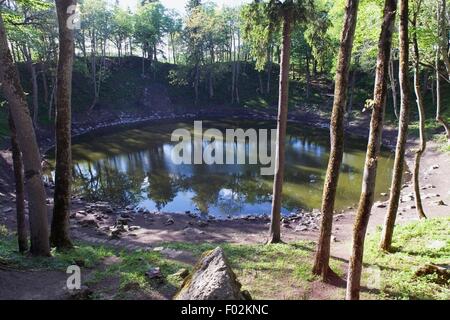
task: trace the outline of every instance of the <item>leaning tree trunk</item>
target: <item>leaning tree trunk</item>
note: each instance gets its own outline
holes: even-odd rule
[[[292,18],[290,10],[285,10],[283,14],[282,47],[280,70],[279,97],[278,115],[277,122],[277,138],[275,154],[275,167],[273,190],[273,196],[270,229],[268,243],[277,243],[281,242],[281,232],[280,228],[281,212],[282,188],[284,176],[285,154],[285,144],[287,120],[289,81],[289,74],[291,39],[291,22]]]
[[[51,244],[60,249],[65,249],[73,247],[69,235],[69,222],[71,194],[71,164],[72,160],[71,153],[71,99],[72,71],[74,51],[74,37],[73,30],[66,27],[66,22],[69,17],[67,13],[67,8],[76,4],[76,0],[61,0],[56,2],[59,30],[59,55],[57,73],[56,112],[56,129],[55,133],[56,149],[55,184],[53,216],[50,239]]]
[[[29,203],[30,236],[31,244],[31,254],[38,256],[50,256],[46,199],[45,191],[42,179],[41,159],[36,137],[26,100],[25,95],[21,86],[17,70],[13,63],[9,48],[2,16],[0,13],[0,79],[5,97],[9,104],[9,106],[16,130],[19,147],[22,152],[24,168],[25,185]]]
[[[426,147],[425,124],[425,115],[423,98],[422,94],[422,90],[419,78],[420,66],[420,57],[418,43],[416,33],[413,33],[412,37],[413,39],[414,67],[414,85],[417,105],[419,117],[419,146],[415,153],[415,157],[413,175],[413,183],[415,199],[416,210],[419,218],[426,218],[423,207],[422,202],[420,191],[420,184],[419,180],[420,172],[420,163],[422,156],[425,151]],[[412,25],[415,29],[417,25],[416,16],[412,21]]]
[[[314,274],[322,276],[323,281],[327,280],[329,270],[330,248],[334,206],[339,176],[339,171],[342,163],[344,139],[344,123],[349,77],[349,71],[356,25],[359,0],[347,0],[343,31],[342,31],[336,76],[333,108],[330,126],[330,133],[331,147],[322,200],[322,217],[320,233],[313,271]]]
[[[406,146],[408,131],[410,107],[409,100],[409,78],[408,74],[409,58],[408,20],[408,0],[400,0],[400,17],[399,40],[400,44],[399,67],[400,97],[401,101],[400,110],[399,127],[392,180],[391,185],[388,209],[385,217],[380,244],[381,249],[387,251],[391,250],[392,239],[401,191]]]
[[[19,252],[23,253],[28,250],[28,242],[26,224],[25,219],[24,186],[24,179],[22,157],[19,146],[17,141],[16,132],[13,120],[11,114],[9,116],[9,125],[11,137],[11,144],[13,163],[13,168],[15,181],[16,201],[17,232],[18,240],[18,244]]]
[[[370,132],[365,163],[361,194],[353,230],[353,237],[352,250],[349,265],[346,296],[346,300],[355,300],[359,299],[360,287],[365,235],[374,199],[376,174],[380,150],[387,91],[388,73],[393,31],[397,6],[397,0],[385,0],[383,19],[380,36],[378,44],[378,52],[374,93],[374,97],[372,107],[372,113],[370,127]]]

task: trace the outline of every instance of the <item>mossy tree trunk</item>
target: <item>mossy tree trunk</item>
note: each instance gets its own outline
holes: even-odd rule
[[[399,39],[400,44],[399,67],[400,97],[400,109],[399,126],[394,165],[388,209],[385,217],[380,245],[381,249],[387,251],[391,250],[392,239],[401,191],[402,181],[404,166],[406,145],[408,133],[410,107],[409,98],[410,91],[409,88],[409,76],[408,72],[409,62],[409,47],[408,24],[409,9],[408,8],[408,0],[400,0],[400,16]]]
[[[273,189],[273,194],[271,220],[268,243],[277,243],[281,242],[281,232],[280,224],[281,214],[282,188],[284,176],[285,156],[285,145],[287,121],[289,82],[289,75],[290,57],[291,39],[292,15],[289,9],[284,9],[283,14],[282,43],[282,48],[280,70],[279,97],[279,101],[277,123],[277,136],[275,160],[275,171]]]
[[[344,123],[346,108],[349,78],[349,72],[355,31],[356,27],[357,15],[359,0],[347,0],[343,31],[342,30],[335,84],[334,100],[330,126],[330,131],[331,147],[322,200],[322,216],[320,234],[313,269],[314,274],[322,276],[323,281],[326,281],[328,277],[330,253],[330,247],[333,217],[334,207],[339,177],[339,172],[342,162],[344,142]]]
[[[17,70],[14,64],[8,47],[8,43],[2,15],[0,13],[0,78],[4,95],[8,102],[16,131],[19,148],[22,152],[24,169],[25,186],[28,197],[29,205],[30,234],[31,246],[30,251],[34,256],[50,256],[48,225],[46,199],[46,195],[43,183],[42,176],[41,159],[36,137],[26,100],[19,78]]]
[[[359,299],[365,236],[370,215],[374,200],[375,184],[382,134],[387,92],[388,72],[392,41],[392,37],[397,7],[397,0],[385,0],[381,30],[378,46],[378,50],[374,94],[374,98],[372,102],[372,113],[370,125],[370,132],[364,169],[362,189],[355,221],[353,229],[353,241],[348,273],[346,296],[346,300],[355,300]]]
[[[23,168],[22,157],[18,142],[17,143],[16,131],[13,120],[11,114],[9,116],[9,124],[11,139],[11,145],[13,164],[13,168],[15,181],[16,203],[17,232],[19,252],[23,253],[28,250],[28,242],[26,224],[25,219],[24,186],[24,177]]]
[[[71,174],[72,166],[71,143],[71,101],[72,73],[74,50],[74,35],[73,30],[68,28],[66,22],[69,18],[68,7],[76,5],[76,0],[61,0],[56,2],[59,31],[59,55],[57,73],[56,112],[55,132],[56,150],[55,185],[53,215],[50,240],[52,245],[60,249],[67,249],[72,247],[72,243],[69,236],[69,220],[71,200]]]

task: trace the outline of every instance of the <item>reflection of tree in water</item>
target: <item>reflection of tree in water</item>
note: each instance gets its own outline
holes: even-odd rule
[[[99,161],[94,163],[88,163],[82,168],[79,163],[74,167],[73,178],[74,176],[73,186],[74,192],[81,194],[90,201],[108,201],[116,204],[135,203],[138,201],[137,197],[143,177],[137,170],[134,174],[128,174],[121,172],[116,168],[112,167],[109,163]]]
[[[160,210],[174,199],[176,194],[178,191],[176,183],[173,178],[169,175],[164,157],[164,149],[162,144],[155,145],[150,146],[148,152],[151,171],[147,175],[149,184],[147,192],[148,198],[155,202],[157,209]]]
[[[169,203],[172,202],[175,196],[178,191],[175,183],[171,176],[165,171],[161,171],[157,172],[148,174],[148,179],[149,185],[147,194],[149,199],[153,200],[158,210],[160,210]]]
[[[218,201],[219,193],[227,181],[227,177],[223,175],[196,175],[180,178],[179,183],[180,189],[184,191],[191,190],[195,193],[191,200],[193,201],[201,213],[207,213],[211,205],[215,205]]]
[[[263,182],[256,173],[256,171],[249,170],[242,173],[235,173],[227,176],[227,183],[223,186],[229,193],[219,199],[218,206],[224,214],[229,214],[238,212],[243,210],[247,204],[255,204],[271,201],[270,189]]]

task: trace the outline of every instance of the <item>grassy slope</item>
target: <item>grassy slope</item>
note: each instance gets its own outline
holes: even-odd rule
[[[450,217],[416,222],[396,227],[394,241],[395,253],[389,254],[381,252],[377,248],[380,232],[376,233],[367,240],[364,260],[365,264],[362,281],[364,288],[361,298],[370,299],[450,299],[450,283],[437,285],[435,276],[417,277],[414,274],[417,268],[429,263],[446,264],[450,263],[450,238],[448,234],[450,227]],[[173,275],[180,268],[192,269],[190,265],[167,258],[157,251],[119,251],[106,247],[94,247],[82,244],[72,251],[65,253],[55,253],[52,259],[33,259],[16,254],[15,237],[0,229],[0,263],[23,269],[38,269],[65,270],[66,266],[75,263],[94,269],[86,284],[95,285],[110,277],[120,277],[120,287],[115,298],[120,298],[131,284],[143,290],[161,290],[161,284],[146,280],[145,273],[150,267],[159,266],[167,281],[162,286],[175,288],[180,285],[181,279]],[[310,273],[314,247],[314,242],[302,241],[296,243],[265,246],[258,244],[247,245],[221,244],[244,289],[249,290],[255,299],[306,299],[315,297],[310,294],[318,279]],[[217,244],[165,243],[163,247],[183,251],[199,259],[202,252],[214,248]],[[334,299],[342,299],[344,295],[344,288],[328,287],[327,297]],[[119,256],[121,261],[105,268],[98,267],[101,260],[109,256]],[[343,263],[335,259],[331,260],[332,268],[343,276]]]

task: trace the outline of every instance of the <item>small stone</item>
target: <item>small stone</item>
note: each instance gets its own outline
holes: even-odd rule
[[[94,218],[87,218],[89,219],[85,219],[78,222],[82,227],[93,227],[98,228],[98,225]]]
[[[204,227],[208,226],[208,223],[206,221],[200,220],[197,222],[197,225],[200,227]]]
[[[121,231],[119,229],[115,229],[113,230],[112,230],[109,236],[109,239],[112,240],[116,240],[120,239]]]
[[[443,200],[440,200],[436,202],[436,205],[441,206],[446,206],[446,205]]]
[[[384,197],[388,196],[388,194],[384,192],[379,194],[381,195],[380,196]]]
[[[295,229],[296,233],[297,232],[307,231],[308,229],[309,228],[303,225],[299,225],[301,226],[297,226]]]
[[[175,219],[169,218],[164,224],[168,226],[169,225],[171,225],[175,223],[174,220]]]
[[[162,278],[162,274],[160,268],[158,267],[154,267],[156,268],[151,268],[145,273],[148,278],[151,279],[160,279]]]
[[[386,208],[387,205],[385,203],[381,202],[378,202],[375,204],[377,208]]]
[[[439,169],[440,167],[440,166],[436,164],[437,165],[434,165],[430,168],[433,170]]]
[[[3,213],[8,213],[13,211],[13,208],[9,207],[3,209]]]

